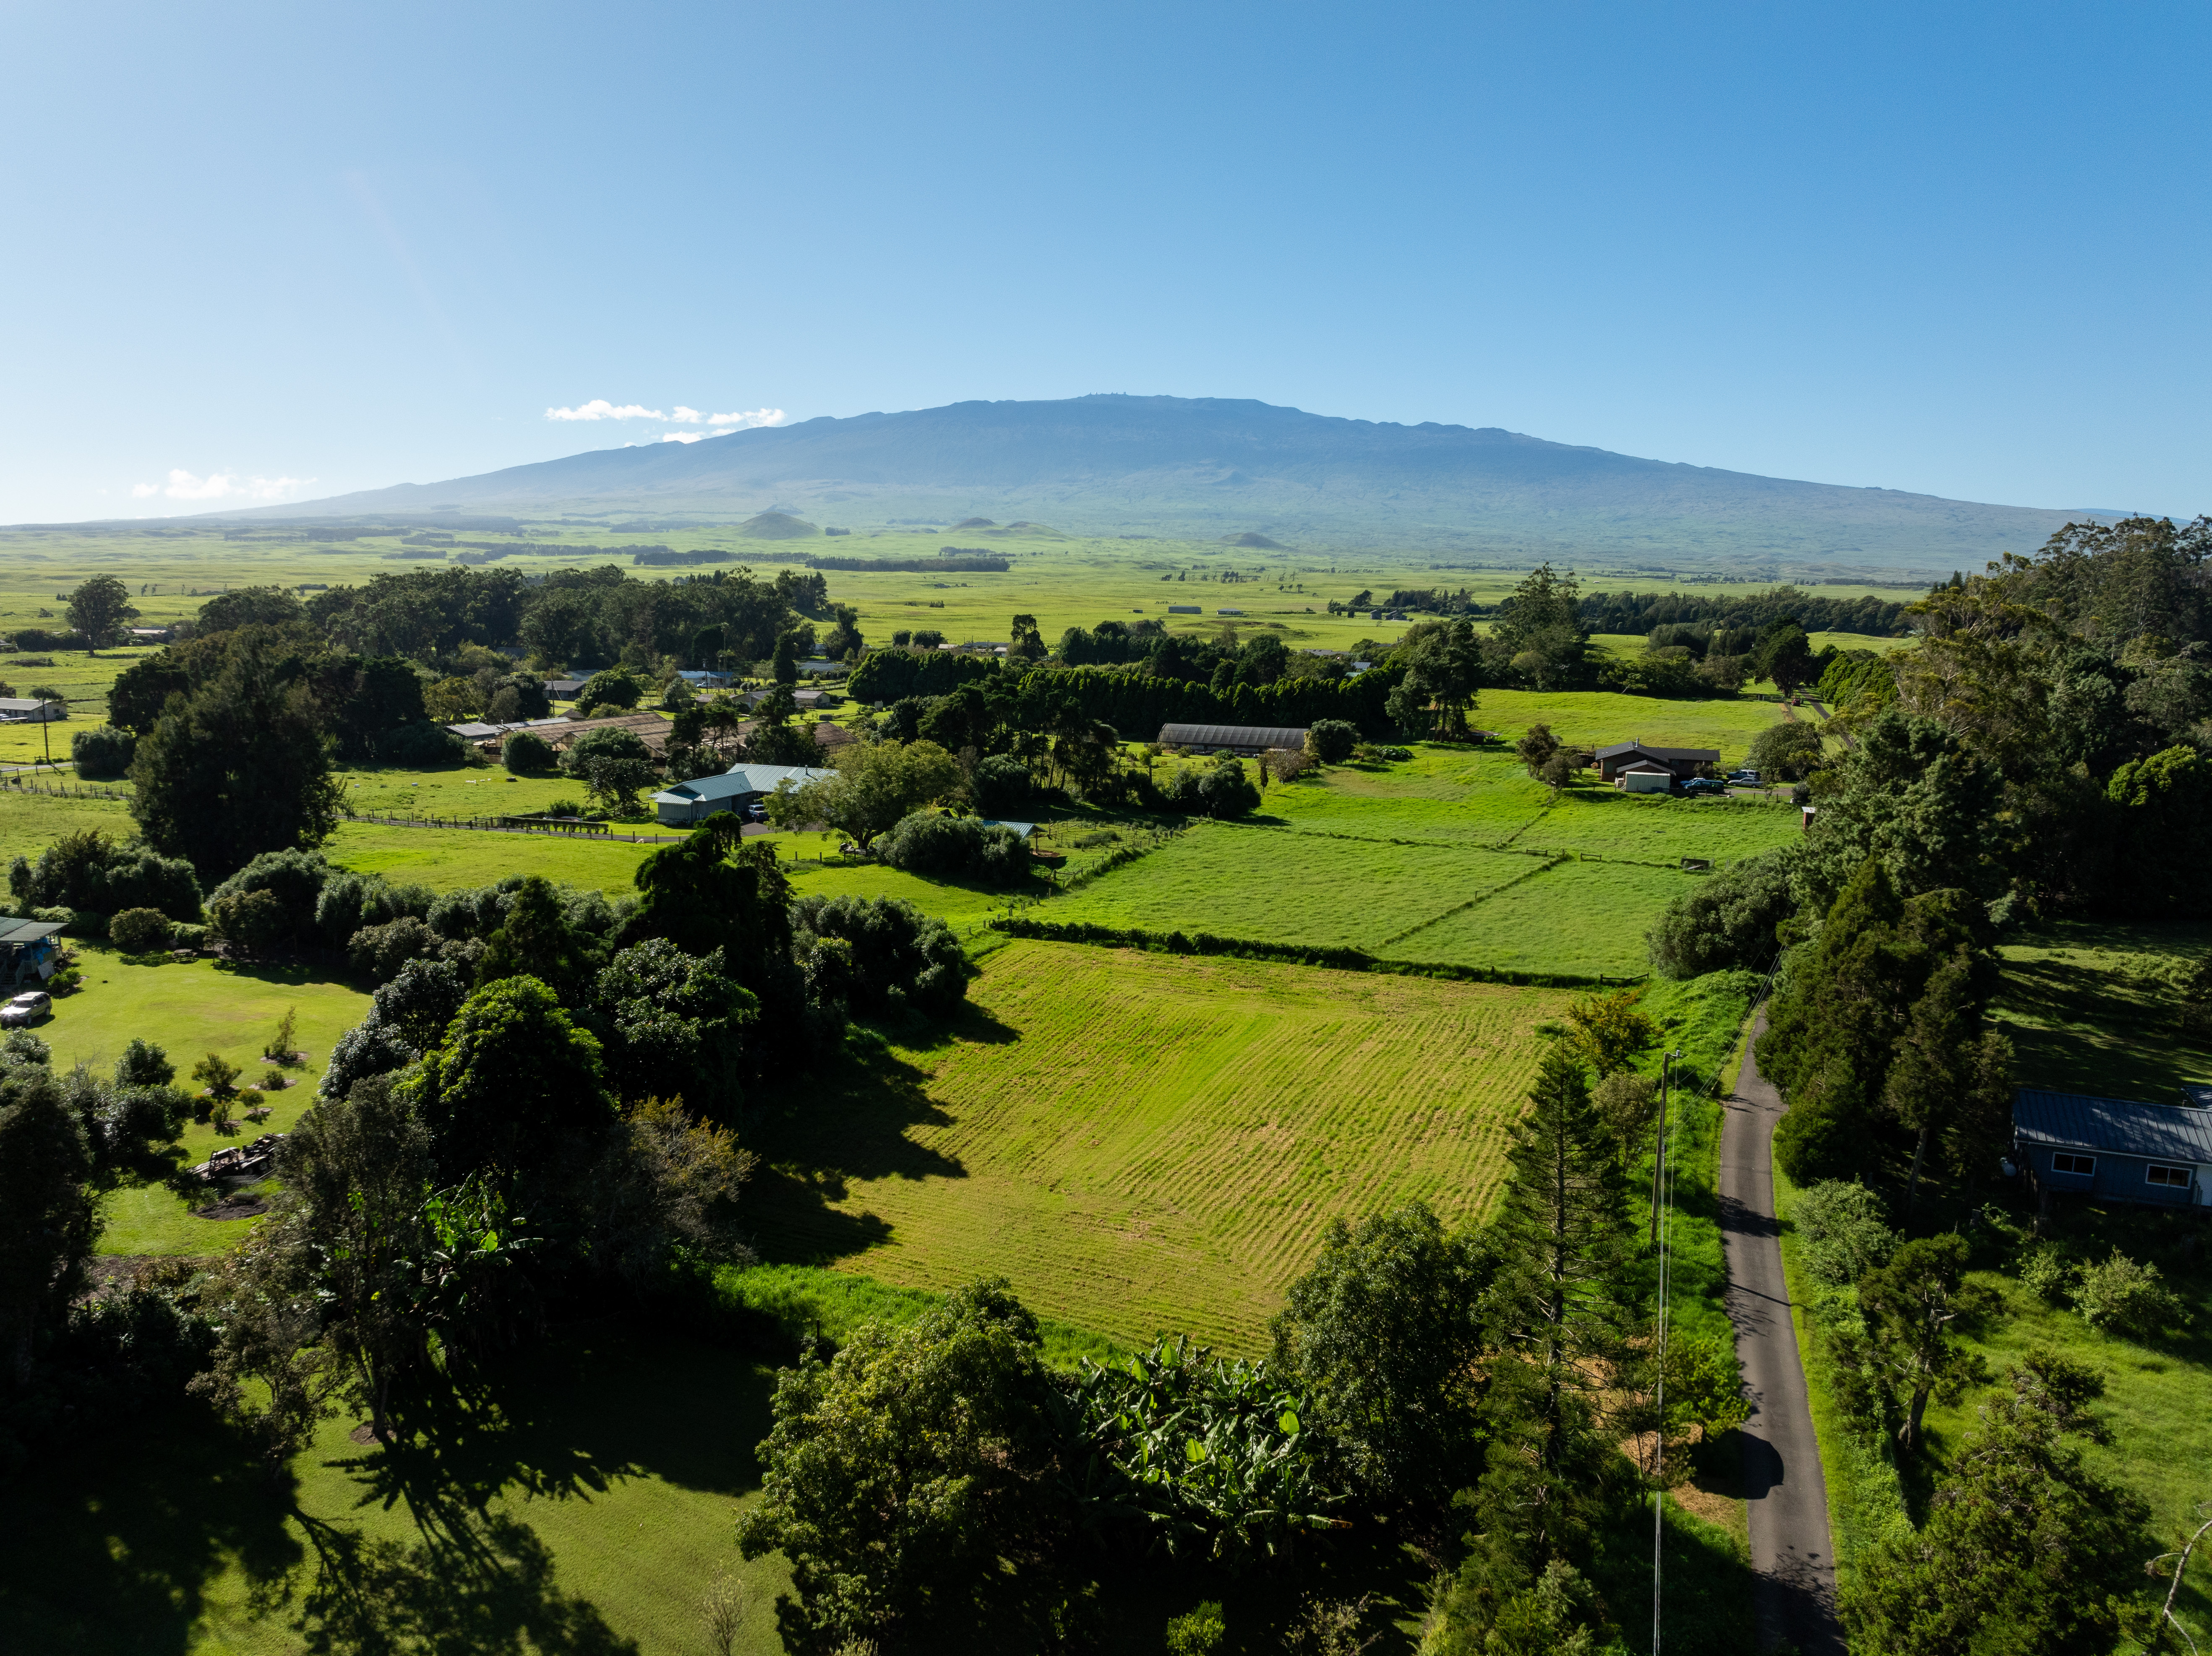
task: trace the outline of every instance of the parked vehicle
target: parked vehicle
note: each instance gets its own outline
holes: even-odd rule
[[[1690,778],[1680,784],[1680,792],[1686,795],[1724,795],[1728,790],[1729,784],[1719,778]]]
[[[1755,768],[1744,767],[1729,773],[1726,779],[1730,784],[1737,786],[1757,786],[1761,785],[1760,774]]]
[[[21,1028],[52,1014],[52,998],[46,992],[28,992],[16,996],[0,1009],[0,1026]]]

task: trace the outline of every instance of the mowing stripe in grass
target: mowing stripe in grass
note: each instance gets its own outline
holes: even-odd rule
[[[1492,891],[1481,893],[1434,916],[1419,922],[1393,937],[1383,939],[1382,946],[1386,947],[1401,942],[1419,931],[1462,912],[1548,870],[1560,862],[1567,859],[1565,853],[1559,853],[1513,881]]]

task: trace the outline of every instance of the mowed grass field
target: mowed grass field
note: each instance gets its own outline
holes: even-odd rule
[[[1500,1186],[1506,1135],[1539,1060],[1538,1023],[1559,1014],[1571,997],[1551,992],[1018,941],[984,958],[967,1013],[945,1039],[861,1055],[749,1107],[745,1135],[767,1163],[752,1194],[759,1246],[773,1259],[842,1266],[898,1285],[939,1289],[999,1272],[1038,1311],[1131,1344],[1178,1329],[1231,1350],[1258,1350],[1286,1285],[1310,1265],[1325,1226],[1419,1198],[1455,1222],[1486,1215]]]
[[[1650,922],[1675,898],[1692,889],[1698,875],[1632,864],[1565,860],[1544,868],[1532,877],[1443,915],[1433,923],[1389,942],[1382,953],[1391,959],[1509,971],[1638,977],[1650,970],[1644,937]]]
[[[1480,894],[1495,890],[1540,868],[1539,859],[1470,846],[1366,841],[1202,822],[1164,846],[1036,910],[1042,919],[1162,931],[1180,931],[1294,945],[1378,948],[1388,939]]]

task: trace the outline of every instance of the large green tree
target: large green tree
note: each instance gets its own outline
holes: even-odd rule
[[[1581,617],[1579,585],[1572,572],[1557,575],[1547,562],[1527,575],[1502,604],[1484,646],[1484,655],[1540,688],[1559,688],[1577,682],[1583,673],[1589,630]]]
[[[791,1562],[800,1617],[827,1648],[865,1639],[894,1648],[1035,1651],[1059,1595],[1053,1561],[1061,1538],[1054,1482],[1059,1447],[1052,1383],[1042,1364],[1036,1322],[999,1280],[964,1288],[917,1320],[902,1326],[865,1323],[827,1365],[811,1357],[782,1374],[773,1402],[774,1428],[757,1452],[763,1466],[762,1499],[738,1520],[738,1544],[748,1560],[780,1550]]]
[[[59,1330],[71,1300],[81,1291],[100,1220],[88,1183],[94,1168],[82,1126],[69,1107],[54,1077],[44,1065],[16,1065],[0,1071],[0,1208],[8,1216],[0,1233],[0,1372],[15,1388],[29,1385],[40,1350]]]
[[[1950,887],[1986,901],[2005,889],[2010,830],[2001,816],[2005,797],[1999,771],[1936,722],[1892,708],[1862,728],[1857,749],[1812,784],[1816,812],[1796,871],[1799,896],[1823,907],[1833,902],[1850,877],[1869,858],[1880,860],[1898,891],[1906,896]]]
[[[880,742],[840,749],[833,773],[796,788],[781,788],[766,802],[770,821],[781,827],[795,828],[818,822],[848,833],[864,847],[912,811],[949,797],[963,784],[963,773],[954,756],[933,742],[919,740],[908,743]]]
[[[220,673],[185,696],[172,697],[137,749],[130,773],[136,787],[131,806],[145,840],[164,854],[187,857],[206,878],[228,875],[262,852],[320,844],[336,825],[339,796],[315,698],[306,682],[289,674],[281,638],[260,628],[234,634]]]
[[[1448,1232],[1424,1203],[1370,1216],[1355,1231],[1340,1218],[1332,1222],[1316,1263],[1289,1289],[1286,1306],[1273,1322],[1275,1362],[1314,1398],[1324,1425],[1342,1449],[1352,1477],[1382,1503],[1433,1511],[1480,1471],[1483,1341],[1480,1307],[1492,1264],[1477,1233]]]
[[[1979,1354],[1960,1341],[1960,1332],[2000,1309],[2002,1301],[1992,1289],[1967,1280],[1968,1248],[1962,1237],[1948,1234],[1906,1241],[1884,1264],[1862,1273],[1856,1288],[1864,1331],[1839,1325],[1832,1338],[1848,1406],[1863,1419],[1893,1423],[1899,1448],[1910,1453],[1919,1445],[1926,1406],[1931,1399],[1954,1402],[1966,1386],[1987,1378]]]
[[[67,601],[66,614],[71,628],[84,636],[89,652],[120,641],[126,623],[140,613],[131,603],[130,588],[117,576],[103,574],[92,577],[77,585]]]
[[[595,1156],[617,1118],[614,1105],[604,1085],[600,1041],[574,1023],[550,988],[534,977],[514,977],[490,983],[471,996],[447,1027],[440,1045],[427,1052],[402,1085],[428,1128],[436,1177],[453,1185],[481,1169],[501,1175],[573,1170]]]

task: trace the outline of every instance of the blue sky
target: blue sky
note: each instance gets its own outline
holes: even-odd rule
[[[0,189],[6,339],[0,522],[186,512],[463,475],[588,448],[710,431],[712,416],[799,417],[1103,391],[1243,397],[1370,420],[1452,422],[1750,471],[2038,506],[2212,510],[2212,326],[2205,8],[1876,5],[886,5],[712,0],[667,6],[380,4],[14,7],[0,17],[11,73]],[[548,419],[599,402],[671,417]]]

